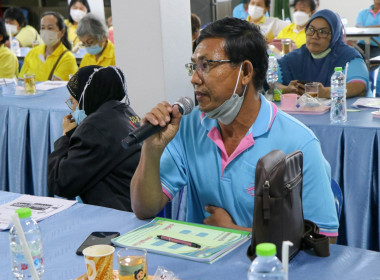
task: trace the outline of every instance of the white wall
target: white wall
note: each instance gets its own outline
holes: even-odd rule
[[[113,0],[111,5],[113,20],[115,44],[116,65],[124,71],[127,77],[128,93],[131,100],[131,106],[141,117],[158,103],[165,100],[173,104],[179,97],[186,96],[193,97],[193,91],[189,77],[185,72],[184,64],[190,62],[191,52],[191,41],[190,0],[152,0],[148,1],[136,0]]]
[[[329,9],[333,11],[338,13],[341,17],[346,17],[348,20],[348,27],[355,26],[356,21],[356,18],[359,12],[363,9],[367,8],[375,2],[372,0],[359,0],[361,1],[353,0],[320,0],[320,4],[319,9]]]

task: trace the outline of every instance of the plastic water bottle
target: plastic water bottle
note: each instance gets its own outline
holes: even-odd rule
[[[342,67],[335,67],[334,69],[335,73],[331,76],[331,100],[330,119],[332,123],[341,123],[347,121],[346,99],[345,76],[342,71]]]
[[[43,255],[43,250],[40,229],[38,225],[31,217],[31,208],[21,208],[16,210],[16,212],[20,218],[20,222],[24,232],[26,240],[28,244],[36,269],[37,273],[41,279],[44,272]],[[32,273],[28,267],[28,263],[24,255],[21,242],[19,238],[14,224],[9,231],[10,246],[12,267],[13,274],[15,279],[32,279]]]
[[[278,71],[278,63],[276,58],[273,53],[269,55],[268,65],[268,69],[266,75],[267,82],[269,86],[269,89],[267,95],[269,96],[273,96],[275,101],[280,101],[281,99],[281,93],[278,89],[277,91]]]
[[[276,84],[278,80],[278,65],[277,60],[273,53],[272,52],[269,56],[268,64],[268,68],[266,76],[267,81],[269,85],[273,83],[275,83]]]
[[[13,53],[17,56],[20,56],[20,52],[19,41],[15,38],[14,37],[11,41],[11,49]]]
[[[285,280],[285,274],[283,270],[282,264],[276,256],[276,246],[271,243],[261,243],[256,246],[256,252],[257,256],[252,263],[248,271],[247,278],[249,280]]]

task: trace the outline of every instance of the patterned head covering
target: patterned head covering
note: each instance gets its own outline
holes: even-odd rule
[[[67,85],[67,87],[70,93],[79,103],[79,109],[83,109],[87,115],[89,115],[97,110],[104,103],[111,100],[117,100],[121,101],[125,96],[129,106],[125,76],[121,69],[114,66],[109,66],[104,68],[100,66],[93,65],[80,68],[76,74],[71,78]]]

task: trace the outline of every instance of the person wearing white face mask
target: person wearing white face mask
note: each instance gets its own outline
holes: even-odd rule
[[[42,42],[41,41],[40,37],[36,29],[29,25],[28,26],[23,12],[20,8],[14,7],[10,7],[5,11],[4,16],[5,24],[8,35],[17,39],[19,43],[20,47],[32,47],[33,40],[34,41]],[[5,43],[6,47],[10,48],[10,42],[8,39]]]
[[[115,57],[114,46],[110,40],[108,40],[108,29],[103,21],[98,17],[90,13],[83,17],[78,26],[77,31],[77,35],[87,52],[82,59],[80,64],[80,68],[85,66],[92,65],[96,65],[105,67],[108,66],[115,66]]]
[[[68,39],[71,43],[73,47],[80,43],[79,39],[77,36],[76,31],[79,23],[82,18],[87,14],[91,12],[90,7],[87,1],[88,0],[71,0],[69,4],[69,19],[64,20],[67,27],[68,37]]]
[[[57,80],[62,80],[69,81],[69,74],[74,74],[78,69],[75,57],[70,51],[72,45],[68,42],[66,28],[63,17],[59,13],[53,12],[45,12],[41,17],[40,30],[41,36],[44,43],[32,49],[26,56],[24,60],[24,63],[19,75],[22,78],[24,74],[35,74],[36,81]]]
[[[292,15],[293,23],[289,25],[283,29],[281,31],[277,37],[277,39],[292,39],[295,43],[298,48],[306,43],[306,39],[305,28],[308,21],[316,9],[316,5],[314,0],[295,0],[293,5],[294,9],[293,16]]]
[[[260,30],[265,37],[266,41],[269,43],[278,35],[280,31],[288,25],[288,23],[284,21],[277,18],[271,17],[265,17],[265,14],[269,11],[270,7],[270,0],[250,0],[248,8],[248,13],[249,15],[247,19],[250,22],[260,26]]]

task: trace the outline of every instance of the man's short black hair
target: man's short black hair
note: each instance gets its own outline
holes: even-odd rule
[[[209,38],[221,38],[225,40],[224,50],[230,60],[235,64],[239,64],[245,60],[249,60],[252,64],[254,69],[254,73],[253,80],[256,90],[260,90],[262,87],[265,79],[268,66],[268,62],[267,45],[265,40],[258,27],[248,21],[230,17],[226,17],[210,24],[202,30],[198,39],[197,40],[197,45],[203,40]]]
[[[6,9],[3,17],[5,21],[7,19],[16,20],[21,28],[25,26],[27,24],[25,16],[23,12],[20,8],[16,7],[11,7],[7,9]]]
[[[312,12],[316,10],[316,4],[314,0],[295,0],[293,4],[292,3],[291,7],[295,7],[298,2],[302,2],[309,6],[311,11]]]

